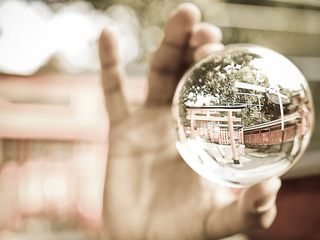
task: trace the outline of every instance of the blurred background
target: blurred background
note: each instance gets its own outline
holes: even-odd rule
[[[106,146],[108,129],[103,96],[99,83],[98,38],[103,27],[108,24],[114,25],[118,31],[120,43],[120,53],[129,75],[129,79],[126,83],[127,87],[136,91],[126,91],[133,102],[133,106],[137,105],[144,99],[146,83],[144,77],[150,56],[162,40],[164,26],[170,11],[182,1],[178,0],[159,0],[155,1],[121,0],[68,1],[54,0],[35,1],[11,0],[0,0],[0,239],[10,240],[23,239],[75,239],[100,239],[102,199],[107,150]],[[204,20],[220,27],[224,35],[223,43],[253,43],[269,47],[285,55],[297,65],[306,77],[312,90],[316,109],[316,122],[315,131],[308,151],[291,175],[297,176],[304,171],[315,175],[319,167],[318,161],[320,141],[320,129],[317,125],[320,112],[320,97],[317,93],[320,89],[320,2],[315,0],[198,0],[193,2],[201,9]]]

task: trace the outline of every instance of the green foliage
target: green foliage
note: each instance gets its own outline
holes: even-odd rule
[[[243,104],[247,104],[247,106],[241,113],[241,117],[244,125],[247,126],[268,121],[266,117],[261,114],[259,108],[255,105],[262,105],[264,100],[262,97],[258,97],[259,92],[248,88],[247,89],[234,87],[236,82],[240,82],[263,87],[269,87],[267,76],[251,64],[252,61],[257,58],[261,58],[261,56],[244,49],[231,49],[226,52],[217,53],[206,60],[194,69],[194,71],[187,78],[179,97],[180,104],[179,109],[181,121],[184,121],[186,114],[186,107],[199,104],[197,101],[200,96],[207,99],[206,106],[234,106]]]

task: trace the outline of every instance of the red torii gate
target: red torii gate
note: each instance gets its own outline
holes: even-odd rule
[[[236,149],[235,140],[235,136],[233,128],[233,122],[240,122],[242,118],[238,118],[232,115],[233,112],[240,112],[245,106],[246,105],[242,105],[238,106],[214,106],[192,107],[187,107],[188,114],[187,119],[190,119],[191,137],[194,138],[195,136],[194,130],[194,126],[195,120],[212,121],[227,121],[228,123],[228,127],[230,138],[230,142],[232,151],[233,159],[235,164],[239,164],[239,158]],[[214,112],[227,112],[227,117],[223,117],[211,115]],[[204,115],[202,114],[205,113]]]

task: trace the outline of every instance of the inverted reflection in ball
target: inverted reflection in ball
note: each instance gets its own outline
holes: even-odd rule
[[[229,45],[225,50],[211,55],[193,66],[183,77],[177,88],[173,103],[173,112],[177,127],[178,138],[177,147],[184,160],[198,173],[211,181],[226,185],[243,187],[252,185],[274,176],[280,176],[290,169],[302,155],[309,142],[313,127],[314,117],[312,100],[307,82],[304,77],[295,65],[282,55],[272,50],[260,46],[252,45]]]

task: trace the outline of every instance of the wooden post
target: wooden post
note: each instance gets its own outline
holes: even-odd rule
[[[240,164],[236,149],[235,142],[235,138],[234,133],[233,126],[232,111],[228,111],[228,126],[229,130],[230,140],[232,151],[234,164]]]
[[[241,127],[241,144],[244,144],[244,138],[243,127]]]
[[[194,113],[191,109],[190,111],[190,122],[191,134],[191,138],[195,139],[194,138],[195,136],[194,133],[194,116],[193,115]]]

